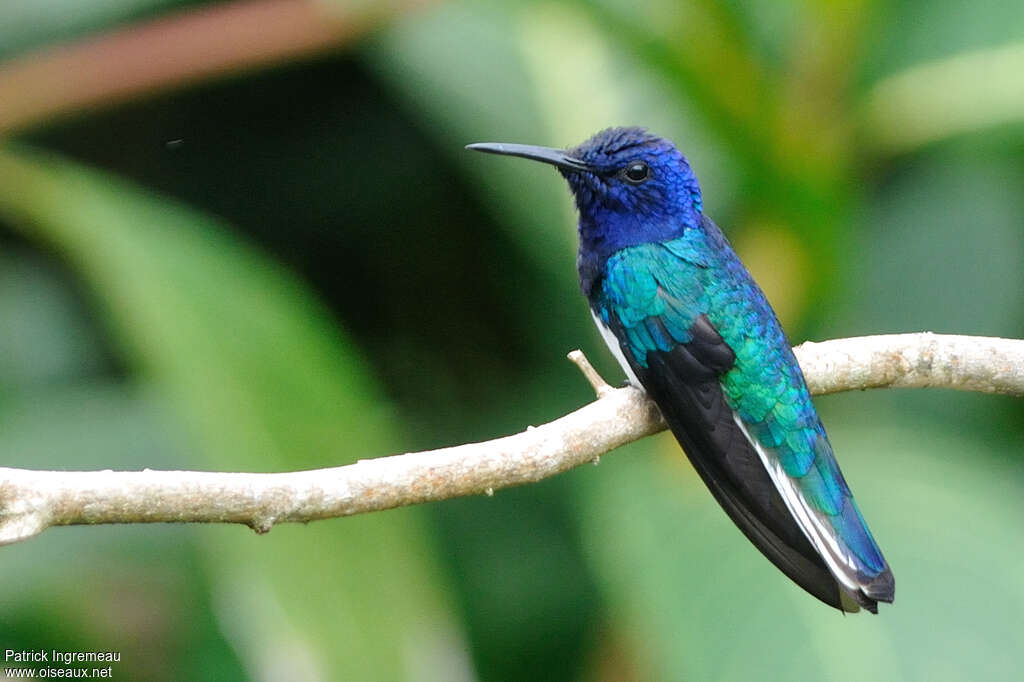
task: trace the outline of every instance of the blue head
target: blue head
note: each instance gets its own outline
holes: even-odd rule
[[[686,159],[671,142],[635,127],[605,129],[578,146],[565,151],[525,145],[484,143],[469,145],[470,149],[533,159],[556,166],[569,183],[578,208],[580,248],[578,265],[583,289],[589,295],[592,282],[598,277],[608,256],[626,247],[680,237],[685,229],[699,227],[702,202],[699,185]]]

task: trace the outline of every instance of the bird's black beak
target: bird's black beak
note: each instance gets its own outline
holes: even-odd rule
[[[466,146],[467,149],[488,153],[513,156],[534,160],[553,165],[559,168],[580,171],[593,171],[592,167],[583,161],[570,156],[563,150],[539,146],[508,143],[474,143]]]

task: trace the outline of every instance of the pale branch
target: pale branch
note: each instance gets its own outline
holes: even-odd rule
[[[0,468],[0,545],[26,539],[56,525],[167,522],[236,522],[265,533],[276,523],[312,521],[476,494],[491,494],[497,489],[538,481],[600,457],[615,448],[665,428],[657,408],[634,388],[610,388],[577,350],[570,355],[599,395],[597,400],[555,421],[504,438],[431,451],[376,458],[334,468],[286,473],[225,473],[170,471],[117,472],[113,471],[69,472]],[[1024,340],[939,335],[924,333],[844,339],[800,345],[795,350],[813,394],[878,387],[936,387],[1024,396]]]
[[[1024,340],[969,336],[945,335],[924,332],[903,334],[870,336],[832,340],[820,343],[806,342],[794,349],[810,390],[815,395],[871,388],[944,388],[976,392],[1024,396]]]
[[[609,392],[615,390],[600,375],[592,365],[581,350],[577,349],[567,353],[567,358],[575,364],[594,389],[597,398],[602,398]]]

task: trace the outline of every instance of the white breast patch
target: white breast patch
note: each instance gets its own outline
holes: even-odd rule
[[[635,387],[639,389],[644,390],[639,380],[636,376],[625,357],[618,340],[608,326],[604,324],[596,314],[591,310],[592,317],[603,339],[610,350],[625,372],[630,383]]]

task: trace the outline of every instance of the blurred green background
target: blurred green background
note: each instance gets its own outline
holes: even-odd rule
[[[0,465],[43,469],[162,468],[259,471],[299,469],[497,437],[558,417],[593,398],[564,355],[581,346],[610,380],[621,376],[596,334],[575,283],[573,209],[562,179],[544,166],[465,153],[468,141],[508,141],[567,146],[608,125],[643,125],[678,142],[702,180],[706,206],[763,285],[794,341],[907,330],[1024,337],[1024,5],[994,0],[819,1],[363,2],[112,0],[6,0],[0,17]],[[817,400],[846,474],[897,576],[897,601],[878,616],[842,616],[808,597],[760,556],[722,514],[669,437],[658,435],[556,479],[494,495],[253,534],[239,527],[110,527],[54,529],[26,543],[0,548],[0,649],[119,650],[115,680],[489,680],[1010,679],[1019,675],[1024,614],[1024,402],[943,391],[875,391]]]

